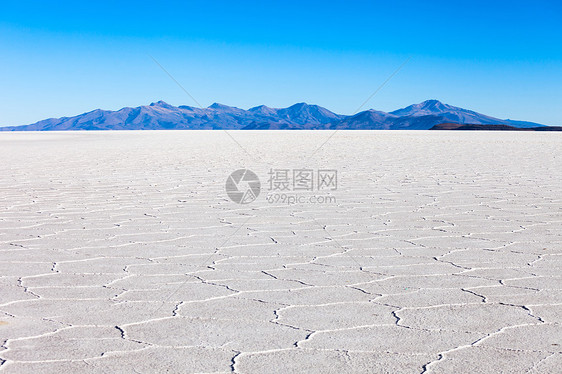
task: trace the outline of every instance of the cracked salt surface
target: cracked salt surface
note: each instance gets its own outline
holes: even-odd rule
[[[311,152],[325,140],[324,132],[235,132],[241,144],[268,164],[257,163],[220,132],[0,133],[0,346],[0,373],[92,372],[249,373],[346,373],[369,372],[401,373],[504,372],[557,373],[562,365],[562,138],[554,133],[339,132],[305,167],[338,169],[337,204],[271,205],[261,198],[246,206],[230,203],[223,190],[227,175],[244,166],[266,179],[269,168],[301,167]]]

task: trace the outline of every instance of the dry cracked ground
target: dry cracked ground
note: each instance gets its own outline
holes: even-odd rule
[[[562,136],[554,133],[418,132],[339,132],[317,151],[331,133],[325,132],[174,132],[2,133],[0,137],[0,373],[150,373],[157,372],[180,373],[415,373],[502,372],[555,373],[562,367]],[[337,202],[286,204],[267,202],[269,169],[337,169],[338,189],[330,192]],[[244,206],[230,201],[224,190],[227,175],[240,168],[251,168],[262,180],[262,191],[257,200]]]

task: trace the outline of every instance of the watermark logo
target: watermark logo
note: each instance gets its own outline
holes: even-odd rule
[[[336,198],[330,193],[338,189],[338,179],[337,170],[333,169],[269,169],[266,187],[268,192],[265,198],[267,202],[271,204],[276,203],[286,204],[290,205],[295,204],[331,204],[336,203]],[[239,169],[229,175],[226,184],[226,191],[230,199],[234,202],[240,204],[248,204],[256,200],[260,193],[261,185],[258,176],[253,172],[247,169]]]
[[[259,178],[255,173],[247,169],[239,169],[230,174],[227,179],[225,187],[227,194],[232,201],[239,204],[248,204],[256,200],[260,193],[261,185]]]

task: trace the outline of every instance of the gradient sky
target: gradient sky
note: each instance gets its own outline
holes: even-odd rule
[[[562,125],[562,3],[558,1],[465,1],[461,2],[441,1],[288,1],[275,2],[221,1],[124,1],[120,2],[98,1],[93,5],[82,2],[58,2],[32,1],[4,2],[0,10],[0,126],[29,124],[45,118],[75,115],[98,108],[115,110],[127,106],[137,106],[160,100],[176,105],[196,105],[148,56],[153,55],[203,106],[218,102],[246,109],[262,104],[274,107],[284,107],[302,101],[320,105],[341,114],[352,114],[394,70],[410,57],[409,63],[364,107],[389,111],[428,99],[434,99],[497,117],[532,121],[552,125]]]

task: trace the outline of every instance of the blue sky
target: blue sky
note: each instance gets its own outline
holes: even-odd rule
[[[81,2],[24,1],[4,3],[0,12],[0,126],[28,124],[49,117],[71,116],[97,108],[116,110],[125,106],[137,106],[160,100],[176,105],[195,105],[148,56],[153,55],[204,107],[216,102],[245,108],[260,105],[283,107],[303,101],[320,105],[339,113],[350,114],[399,66],[410,56],[409,63],[364,107],[389,111],[428,99],[435,99],[497,117],[532,121],[562,126],[562,3],[558,1],[472,1],[468,2],[376,1],[289,1],[279,2],[217,1],[97,2],[94,6]]]

